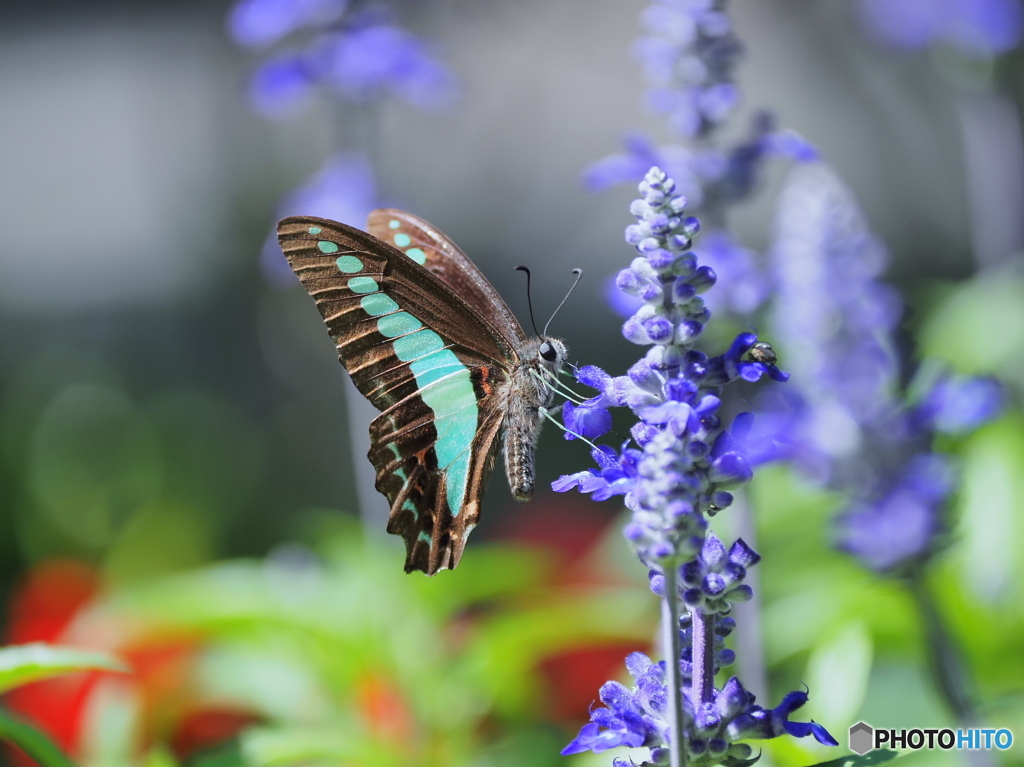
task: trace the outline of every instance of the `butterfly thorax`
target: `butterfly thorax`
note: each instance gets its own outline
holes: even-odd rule
[[[535,445],[545,417],[544,411],[552,405],[555,393],[554,386],[567,356],[567,348],[561,340],[547,337],[531,338],[519,349],[519,361],[511,372],[507,410],[504,423],[504,452],[506,473],[512,494],[518,500],[529,500],[532,496],[535,484]]]

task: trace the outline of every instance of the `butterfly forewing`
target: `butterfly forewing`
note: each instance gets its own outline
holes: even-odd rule
[[[359,390],[383,413],[372,423],[370,459],[377,471],[377,487],[392,503],[388,531],[404,536],[407,553],[406,571],[416,569],[430,573],[457,565],[466,537],[478,519],[481,494],[493,464],[502,417],[502,402],[515,347],[505,328],[499,331],[454,290],[403,251],[353,228],[322,219],[299,217],[282,220],[278,230],[280,242],[291,266],[317,304],[345,366]]]
[[[490,325],[506,338],[513,349],[519,349],[527,340],[524,331],[501,297],[472,261],[447,237],[430,223],[410,213],[395,209],[378,209],[371,212],[368,218],[368,230],[370,234],[400,249],[449,286],[472,307],[478,316],[487,320]]]

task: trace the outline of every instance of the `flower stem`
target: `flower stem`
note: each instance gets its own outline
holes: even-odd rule
[[[922,574],[918,571],[909,578],[909,585],[922,620],[924,637],[932,676],[937,687],[961,725],[969,728],[978,727],[980,720],[973,701],[973,685],[959,647],[945,624]],[[994,767],[995,763],[988,751],[963,751],[964,759],[973,767]]]
[[[715,616],[700,609],[691,609],[693,646],[693,664],[691,701],[695,711],[703,704],[711,701],[711,695],[714,683],[714,638]]]
[[[677,565],[673,562],[664,566],[664,597],[662,603],[662,635],[663,651],[666,661],[666,678],[668,693],[668,715],[671,729],[669,746],[671,767],[686,767],[686,749],[683,702],[682,697],[682,681],[680,665],[681,654],[679,602],[677,592]]]

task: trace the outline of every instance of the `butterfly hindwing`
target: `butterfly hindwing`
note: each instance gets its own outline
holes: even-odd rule
[[[454,567],[459,561],[468,535],[479,519],[481,498],[496,457],[498,442],[496,438],[504,415],[498,407],[487,407],[483,401],[480,408],[480,422],[470,445],[453,457],[447,471],[437,471],[438,451],[429,449],[436,438],[428,413],[421,412],[419,417],[399,424],[395,419],[399,412],[381,414],[371,425],[371,448],[369,456],[377,471],[377,489],[384,493],[392,506],[387,532],[404,535],[407,547],[406,571],[421,570],[431,574],[441,569]],[[464,492],[465,498],[458,513],[451,513],[450,483],[455,483],[456,492]],[[447,509],[449,514],[423,513],[434,509]],[[464,484],[465,491],[457,489]]]
[[[484,319],[448,285],[396,248],[354,228],[322,219],[301,217],[282,220],[278,237],[291,266],[315,301],[339,350],[340,359],[361,392],[383,413],[372,423],[370,459],[377,471],[377,487],[391,503],[388,531],[404,536],[407,553],[406,570],[420,569],[430,574],[457,565],[466,537],[478,519],[481,494],[493,464],[514,342]]]

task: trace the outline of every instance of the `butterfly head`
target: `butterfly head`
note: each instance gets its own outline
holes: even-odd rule
[[[547,406],[553,398],[554,386],[559,374],[567,360],[568,350],[564,342],[559,339],[546,336],[531,338],[523,350],[522,359],[525,366],[533,371],[531,375],[537,388],[537,396],[543,406]]]
[[[566,362],[568,351],[564,342],[558,339],[543,336],[536,339],[536,359],[535,364],[539,367],[547,370],[554,374],[558,373]]]

